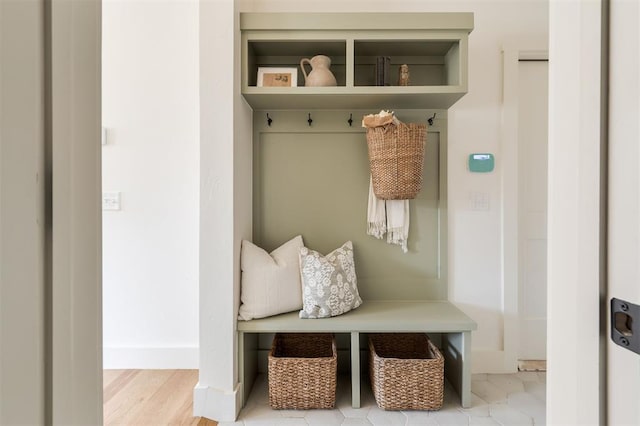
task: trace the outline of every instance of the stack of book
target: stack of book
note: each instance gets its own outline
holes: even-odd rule
[[[376,56],[375,77],[375,86],[390,86],[390,57],[386,56]]]

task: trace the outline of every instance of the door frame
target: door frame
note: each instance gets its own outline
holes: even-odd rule
[[[547,294],[547,424],[606,424],[606,307],[606,229],[607,131],[608,69],[608,0],[582,2],[549,2],[549,146]]]
[[[45,248],[48,264],[45,272],[48,291],[46,314],[48,319],[46,396],[48,401],[47,424],[99,424],[103,423],[102,338],[102,223],[101,192],[101,43],[102,7],[101,0],[45,2],[45,91],[45,132],[47,181],[46,185],[47,199],[45,210],[48,232]]]
[[[2,169],[0,191],[0,257],[3,262],[0,277],[0,308],[2,324],[0,330],[0,424],[97,425],[103,422],[102,385],[101,244],[101,144],[101,0],[68,1],[54,0],[27,1],[0,2],[0,82],[2,118],[0,134]]]
[[[519,327],[520,320],[519,305],[520,284],[519,273],[519,198],[518,193],[519,179],[518,166],[519,144],[518,135],[519,69],[518,65],[520,60],[549,60],[549,55],[545,40],[535,40],[533,41],[521,41],[503,46],[503,93],[501,145],[502,151],[502,176],[501,180],[502,202],[501,211],[502,215],[501,274],[503,294],[503,357],[501,366],[495,365],[493,370],[508,373],[516,372],[518,367]]]
[[[608,139],[607,154],[607,224],[606,235],[607,243],[606,294],[603,300],[606,305],[606,327],[603,331],[606,342],[606,369],[605,386],[607,393],[607,403],[606,423],[613,425],[639,424],[640,420],[640,410],[637,403],[640,395],[640,355],[621,347],[614,340],[610,301],[615,297],[635,304],[640,303],[640,291],[637,284],[640,277],[636,264],[639,251],[637,245],[640,228],[638,217],[640,206],[638,165],[640,154],[638,147],[640,129],[637,124],[640,88],[638,84],[640,33],[637,28],[640,21],[640,5],[624,0],[609,0],[608,85],[608,114],[611,118],[606,129]]]

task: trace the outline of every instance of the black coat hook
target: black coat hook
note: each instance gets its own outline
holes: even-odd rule
[[[271,119],[268,113],[266,114],[267,118],[267,123],[269,127],[270,127],[273,121],[272,118]]]
[[[350,114],[350,118],[346,121],[348,122],[350,127],[351,127],[353,123],[352,114]]]
[[[308,115],[308,119],[307,121],[309,126],[311,126],[313,121],[311,117],[311,116],[310,112]]]
[[[432,117],[428,118],[428,120],[427,120],[429,125],[432,126],[435,118],[436,117],[436,113],[434,113]]]

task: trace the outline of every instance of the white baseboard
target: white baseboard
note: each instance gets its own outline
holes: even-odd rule
[[[485,373],[494,374],[498,374],[517,373],[517,363],[507,361],[505,355],[505,351],[489,350],[479,350],[475,351],[472,351],[472,374],[481,374]]]
[[[138,347],[103,347],[103,369],[199,369],[199,347],[176,347],[152,348],[146,347],[142,348]]]
[[[241,409],[242,399],[241,384],[237,385],[235,390],[231,391],[225,391],[209,387],[198,383],[194,389],[194,394],[193,413],[194,417],[203,417],[220,422],[234,422]]]

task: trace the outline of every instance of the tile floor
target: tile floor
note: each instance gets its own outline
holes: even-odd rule
[[[482,374],[472,376],[472,407],[467,409],[461,408],[457,394],[447,383],[445,387],[445,401],[441,410],[430,412],[414,411],[398,412],[381,410],[377,406],[367,382],[362,384],[361,408],[355,409],[351,408],[350,385],[348,377],[339,377],[336,405],[337,409],[300,411],[292,410],[273,410],[269,408],[266,375],[259,376],[247,403],[236,422],[221,422],[220,426],[286,426],[381,425],[396,425],[405,426],[420,425],[461,426],[490,425],[517,426],[523,425],[532,426],[545,425],[546,374],[537,372],[520,372],[506,375]]]

